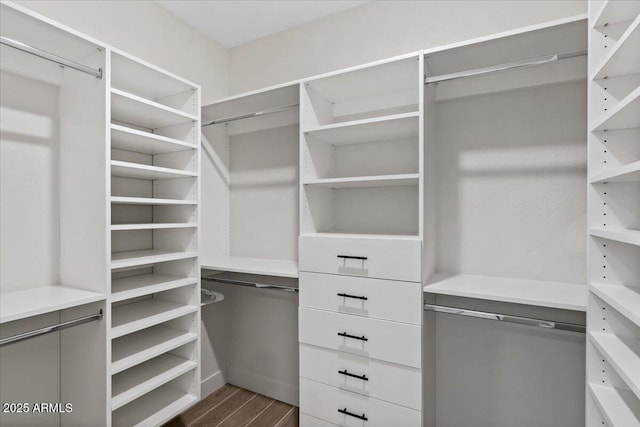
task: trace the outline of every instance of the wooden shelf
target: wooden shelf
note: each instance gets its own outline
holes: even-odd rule
[[[640,287],[629,287],[617,285],[594,284],[591,284],[591,291],[600,298],[628,319],[640,327]]]
[[[111,124],[111,148],[147,154],[160,154],[197,149],[197,146],[186,142],[143,131],[138,130],[115,124]]]
[[[322,126],[306,130],[304,134],[310,136],[316,139],[334,145],[341,145],[354,144],[366,142],[387,141],[397,140],[418,137],[419,131],[419,112],[410,112],[412,113],[399,114],[375,118],[341,123]]]
[[[595,15],[592,26],[594,28],[601,27],[607,24],[614,24],[619,22],[630,21],[634,19],[640,12],[640,4],[636,1],[606,0],[599,11]]]
[[[172,229],[185,228],[193,228],[197,227],[197,223],[142,223],[140,224],[115,224],[111,225],[111,231],[119,231],[142,230]]]
[[[640,246],[640,230],[617,229],[611,229],[607,230],[599,228],[593,228],[589,231],[592,236],[594,236],[611,240],[629,244]]]
[[[196,205],[199,203],[194,200],[168,199],[152,198],[131,197],[121,196],[111,196],[110,200],[112,204],[133,205]]]
[[[296,261],[288,260],[255,258],[226,256],[224,257],[216,258],[209,260],[202,260],[201,267],[203,269],[253,274],[283,277],[298,278],[298,265]]]
[[[635,128],[640,127],[640,87],[638,87],[628,95],[620,101],[617,105],[610,109],[606,115],[600,119],[594,127],[592,131],[599,131],[620,129]]]
[[[120,306],[113,308],[112,313],[112,321],[111,338],[113,339],[159,324],[180,317],[193,313],[197,311],[197,307],[189,305],[175,303],[156,298],[152,298],[141,301]]]
[[[586,312],[588,290],[587,286],[583,285],[567,283],[484,276],[461,274],[437,274],[430,279],[428,284],[424,287],[424,291],[429,293],[503,302]]]
[[[0,323],[8,322],[74,307],[99,301],[105,300],[105,294],[62,286],[46,286],[20,291],[4,293],[0,294]]]
[[[198,121],[198,117],[184,112],[144,98],[113,88],[111,90],[111,118],[117,122],[130,123],[148,129],[153,129],[172,126],[178,124]]]
[[[116,252],[112,253],[111,269],[114,269],[137,266],[145,265],[162,262],[193,258],[198,256],[197,252],[174,251],[152,250],[141,250],[135,251]]]
[[[133,333],[114,340],[112,343],[112,360],[110,372],[113,375],[151,359],[186,344],[194,341],[198,338],[196,333],[183,331],[162,325],[156,325],[138,332]]]
[[[354,188],[383,187],[398,186],[417,186],[419,183],[419,173],[405,174],[356,177],[333,178],[310,180],[305,181],[303,185],[333,188],[331,189]]]
[[[111,404],[112,410],[116,410],[130,402],[154,390],[172,380],[196,368],[197,366],[196,362],[170,354],[164,354],[136,366],[116,375],[112,379],[112,395]]]
[[[591,183],[612,182],[623,182],[640,181],[640,161],[635,161],[635,162],[603,172],[591,177],[590,181]]]
[[[113,160],[111,162],[111,175],[118,177],[153,180],[162,179],[172,179],[190,177],[196,177],[197,173],[193,172],[161,167],[128,162]]]
[[[638,53],[640,50],[640,16],[638,16],[628,28],[612,48],[610,52],[603,61],[597,68],[591,80],[603,79],[622,75],[638,73],[640,69],[640,56]]]
[[[596,332],[591,332],[589,335],[591,341],[604,357],[610,365],[614,367],[619,376],[624,380],[630,390],[636,394],[637,399],[640,399],[640,339],[624,338],[611,334]]]
[[[181,278],[160,274],[154,273],[152,274],[147,274],[131,276],[119,279],[112,280],[112,288],[111,301],[115,302],[147,295],[167,290],[190,285],[197,284],[198,278]]]
[[[631,392],[610,387],[593,384],[589,384],[589,389],[594,400],[599,410],[610,426],[615,427],[640,427],[640,406],[635,396]]]
[[[183,411],[198,400],[196,396],[179,390],[168,385],[165,385],[145,395],[139,399],[132,405],[128,405],[113,413],[113,427],[136,427],[161,425]]]

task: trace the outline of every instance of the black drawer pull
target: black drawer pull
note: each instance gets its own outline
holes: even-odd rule
[[[364,381],[368,381],[369,380],[366,375],[358,375],[351,373],[349,373],[346,369],[344,370],[339,370],[338,373],[343,375],[359,379]]]
[[[363,336],[359,336],[351,335],[346,332],[338,332],[337,335],[340,336],[347,338],[355,339],[363,341],[368,341],[368,337],[367,339],[363,334]]]
[[[368,297],[364,296],[360,296],[352,295],[344,293],[337,293],[337,296],[342,297],[355,299],[364,300],[364,301],[368,300]]]
[[[348,259],[352,259],[363,260],[363,261],[368,259],[367,257],[361,256],[340,255],[337,255],[337,258]]]
[[[368,421],[368,419],[366,416],[366,414],[359,415],[352,413],[347,410],[347,408],[343,408],[345,409],[338,409],[338,412],[364,421]]]

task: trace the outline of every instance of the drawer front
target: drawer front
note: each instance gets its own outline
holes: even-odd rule
[[[301,271],[357,276],[417,282],[421,282],[421,242],[416,239],[401,239],[370,237],[338,237],[300,236],[300,254],[299,267]]]
[[[315,273],[301,272],[299,279],[299,302],[300,306],[308,307],[350,314],[420,325],[422,321],[422,287],[420,283],[406,282]]]
[[[300,382],[300,408],[301,412],[337,425],[349,427],[389,427],[393,426],[404,427],[419,427],[421,423],[421,412],[370,397],[326,385],[310,380],[302,378]],[[346,414],[339,412],[339,410],[350,413]],[[357,417],[367,418],[362,419]]]
[[[336,425],[300,412],[299,415],[299,427],[333,427]]]
[[[421,369],[421,330],[420,326],[330,312],[302,307],[299,310],[299,342],[373,358]]]
[[[359,394],[409,407],[421,411],[421,391],[422,377],[420,369],[397,365],[342,352],[301,344],[300,349],[300,376],[309,379]]]

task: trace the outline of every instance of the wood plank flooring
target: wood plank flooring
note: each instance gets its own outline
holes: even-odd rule
[[[163,427],[297,427],[299,423],[298,408],[283,402],[228,384],[205,398],[178,416],[166,423]]]

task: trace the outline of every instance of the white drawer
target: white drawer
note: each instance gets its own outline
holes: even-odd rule
[[[416,409],[421,411],[422,393],[422,377],[420,369],[406,367],[342,352],[301,344],[300,349],[300,376],[309,379],[342,389]]]
[[[395,238],[363,235],[358,237],[324,236],[300,236],[300,252],[299,267],[301,271],[347,275],[417,282],[421,282],[421,243],[418,238],[410,237],[399,237]]]
[[[336,425],[300,412],[299,415],[299,427],[333,427]]]
[[[343,314],[301,307],[299,311],[299,342],[387,361],[421,369],[421,330],[420,326]]]
[[[359,394],[336,388],[307,379],[301,378],[300,383],[300,411],[333,424],[349,427],[353,426],[362,427],[419,427],[421,423],[422,413],[418,411]],[[343,414],[338,410],[347,412],[353,415]],[[366,420],[355,417],[357,416],[366,418]]]
[[[315,273],[301,272],[299,279],[299,302],[300,306],[315,308],[349,314],[395,321],[410,323],[418,325],[422,324],[423,298],[422,284],[418,283],[365,278]]]

